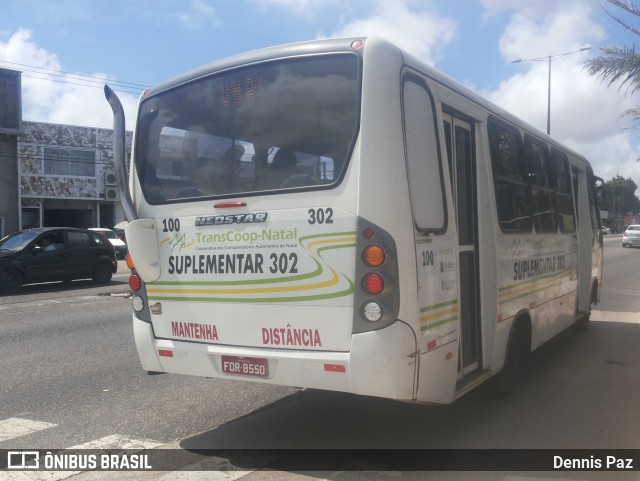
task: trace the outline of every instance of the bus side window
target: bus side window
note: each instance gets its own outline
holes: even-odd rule
[[[441,159],[437,140],[438,136],[436,125],[433,100],[429,92],[419,79],[411,75],[405,80],[403,95],[403,106],[407,165],[409,178],[409,189],[415,222],[418,229],[425,232],[445,232],[447,225],[446,206]]]
[[[530,195],[534,227],[537,232],[557,232],[556,202],[550,179],[550,161],[549,152],[547,144],[538,140],[527,134],[524,139],[524,149],[528,172],[529,191]]]
[[[553,167],[552,185],[556,192],[556,199],[558,222],[561,232],[566,233],[571,233],[576,231],[576,225],[574,207],[574,202],[571,185],[572,179],[567,156],[554,148],[551,152]]]
[[[522,154],[522,139],[520,134],[516,129],[490,118],[488,126],[490,147],[497,207],[500,226],[503,232],[531,232],[532,226],[529,198],[528,185],[524,160]]]
[[[595,233],[599,232],[601,223],[598,206],[597,205],[596,179],[594,175],[592,170],[589,168],[587,171],[587,176],[588,184],[587,188],[591,222],[593,232]]]

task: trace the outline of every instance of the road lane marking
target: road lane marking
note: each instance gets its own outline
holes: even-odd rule
[[[591,312],[590,320],[595,321],[610,322],[614,322],[636,324],[640,324],[640,313],[636,312],[627,312],[607,311],[595,310],[594,308]]]
[[[4,420],[0,421],[0,442],[26,435],[56,426],[58,425],[49,423],[20,418],[9,418]]]
[[[121,435],[112,435],[67,448],[69,451],[86,449],[97,450],[153,449],[161,446],[164,444],[157,441],[149,439],[137,439],[131,438]],[[63,480],[81,473],[84,471],[55,471],[10,471],[0,472],[0,481],[56,481]],[[0,434],[3,423],[10,421],[7,425],[12,426],[23,426],[32,428],[31,432],[55,426],[55,424],[44,423],[15,418],[13,418],[0,422]],[[39,429],[35,429],[37,425],[47,425]],[[28,424],[23,422],[18,423],[13,420],[22,421],[28,421]],[[18,429],[13,429],[13,431],[18,431]]]
[[[154,440],[148,439],[137,439],[129,438],[125,436],[116,434],[105,437],[68,448],[69,449],[93,449],[97,450],[120,449],[151,449],[156,448],[165,444]]]
[[[15,302],[17,303],[6,304],[0,305],[0,311],[14,309],[21,309],[33,307],[41,307],[51,305],[74,304],[79,304],[83,302],[94,301],[100,299],[108,299],[112,296],[106,295],[93,295],[91,296],[83,296],[52,299],[48,299],[37,301]]]

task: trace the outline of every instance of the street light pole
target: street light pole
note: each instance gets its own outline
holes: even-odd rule
[[[568,52],[536,58],[526,59],[515,59],[510,63],[517,63],[533,61],[547,61],[548,65],[548,70],[547,115],[547,134],[550,135],[551,109],[551,66],[552,60],[557,58],[575,53],[586,51],[591,49],[590,45],[589,47],[584,47],[580,49]]]
[[[550,122],[551,118],[550,114],[551,106],[551,68],[552,56],[548,56],[548,93],[547,98],[548,96],[547,109],[547,135],[550,135]]]

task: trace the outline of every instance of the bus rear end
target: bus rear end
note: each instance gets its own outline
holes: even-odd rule
[[[132,155],[130,194],[138,219],[129,223],[125,231],[133,265],[132,279],[135,341],[144,370],[326,389],[404,399],[413,398],[415,366],[406,356],[416,351],[413,331],[397,322],[400,295],[391,280],[398,278],[397,247],[391,234],[358,215],[359,189],[358,140],[360,121],[363,59],[361,43],[341,40],[267,50],[224,61],[146,92],[141,101]]]

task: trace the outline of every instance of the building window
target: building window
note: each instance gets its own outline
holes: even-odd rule
[[[0,69],[0,130],[8,129],[17,131],[19,128],[21,114],[20,107],[21,78],[19,72]]]
[[[58,148],[44,148],[44,173],[48,174],[68,176],[72,176],[95,177],[95,151],[91,150],[85,150]]]

